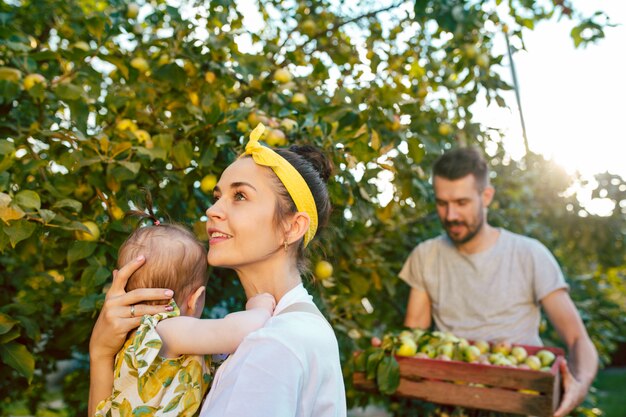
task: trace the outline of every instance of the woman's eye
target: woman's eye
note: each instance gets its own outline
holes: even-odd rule
[[[219,201],[220,196],[219,195],[215,195],[214,193],[213,197],[213,201],[216,202],[218,199]]]
[[[240,192],[236,192],[234,196],[234,199],[237,201],[242,201],[246,199],[244,194]]]

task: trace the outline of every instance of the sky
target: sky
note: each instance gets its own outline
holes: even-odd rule
[[[567,20],[540,23],[534,30],[524,33],[526,49],[513,55],[516,70],[530,149],[554,160],[570,172],[578,171],[587,176],[606,171],[626,177],[626,131],[624,123],[626,119],[626,74],[624,62],[626,47],[626,2],[621,0],[574,0],[573,5],[584,11],[590,12],[600,9],[607,13],[612,22],[621,26],[605,29],[606,38],[584,48],[575,48],[569,33],[573,25]],[[513,156],[519,156],[524,151],[521,126],[513,91],[506,98],[511,109],[501,110],[494,108],[476,112],[478,121],[505,129],[507,147]],[[507,58],[502,62],[506,67],[502,73],[507,80],[511,80],[509,62]]]

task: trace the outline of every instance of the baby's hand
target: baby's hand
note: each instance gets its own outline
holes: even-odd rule
[[[274,309],[276,305],[275,298],[271,294],[267,293],[261,293],[263,294],[258,294],[252,297],[247,301],[246,306],[246,311],[254,308],[264,308],[268,310],[272,314]]]

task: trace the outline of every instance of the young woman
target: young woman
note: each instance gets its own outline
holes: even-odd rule
[[[201,417],[257,416],[294,417],[306,416],[329,417],[346,416],[345,393],[336,338],[328,323],[319,312],[302,284],[300,274],[305,260],[303,251],[320,227],[325,225],[331,211],[326,183],[330,175],[330,163],[317,149],[309,146],[274,151],[257,143],[263,127],[253,130],[245,153],[224,171],[214,191],[215,204],[207,210],[207,229],[210,245],[208,260],[210,265],[230,268],[236,271],[248,298],[260,293],[272,294],[277,302],[274,315],[263,328],[249,335],[219,369],[201,410]],[[116,272],[102,311],[94,328],[90,344],[91,368],[90,415],[96,403],[111,393],[113,357],[120,348],[127,332],[138,325],[138,319],[130,316],[131,305],[136,314],[155,314],[164,310],[167,306],[152,306],[135,303],[172,297],[166,289],[137,289],[127,293],[123,289],[129,276],[143,264],[143,258],[139,257]]]

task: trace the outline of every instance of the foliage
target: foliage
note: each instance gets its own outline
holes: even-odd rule
[[[426,173],[434,158],[453,144],[473,144],[490,149],[499,142],[472,121],[471,105],[481,96],[504,106],[500,91],[509,88],[496,71],[504,59],[490,52],[495,38],[506,28],[516,45],[522,45],[522,30],[554,15],[570,16],[581,25],[601,21],[601,15],[588,19],[559,2],[514,2],[503,12],[491,1],[360,2],[356,7],[328,1],[259,1],[258,12],[227,1],[200,2],[196,7],[174,5],[161,0],[131,4],[121,0],[15,0],[0,3],[0,283],[0,355],[4,377],[0,384],[2,414],[82,415],[85,411],[87,394],[87,342],[114,268],[117,249],[133,226],[121,220],[123,212],[142,201],[140,188],[150,188],[160,214],[194,226],[200,237],[203,233],[202,217],[211,197],[199,187],[206,175],[217,175],[239,154],[244,137],[259,120],[286,134],[265,138],[277,144],[310,142],[326,149],[338,169],[330,187],[335,210],[331,225],[311,251],[313,262],[323,258],[334,264],[334,276],[313,287],[340,340],[350,404],[361,404],[369,399],[350,388],[350,354],[366,345],[369,337],[401,322],[407,291],[395,275],[414,244],[439,233]],[[506,163],[503,154],[493,156],[502,197],[492,215],[501,225],[536,236],[551,246],[574,281],[572,285],[598,346],[611,346],[625,326],[616,309],[624,308],[623,267],[623,212],[618,210],[609,218],[579,215],[580,207],[572,197],[558,197],[572,182],[561,174],[550,183],[552,165],[531,155],[524,161]],[[231,271],[215,270],[208,295],[209,317],[242,307],[242,290]],[[607,177],[607,192],[621,204],[621,179]],[[602,37],[602,24],[577,33],[583,43]],[[289,71],[292,81],[276,75],[279,68]],[[394,197],[384,205],[380,193],[383,189]]]

